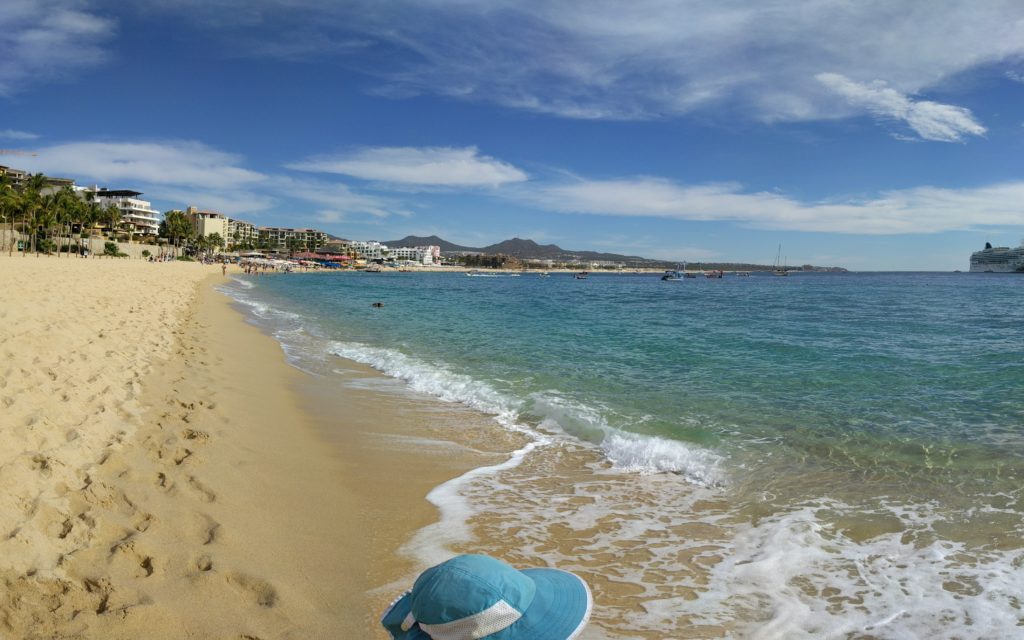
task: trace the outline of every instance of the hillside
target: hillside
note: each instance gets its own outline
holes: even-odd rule
[[[558,262],[604,262],[619,263],[632,268],[676,268],[676,262],[627,255],[589,251],[579,251],[567,250],[553,244],[541,245],[532,240],[516,238],[479,248],[457,245],[435,235],[427,237],[407,236],[403,239],[383,242],[390,247],[439,246],[442,252],[449,255],[468,253],[511,256],[521,260],[552,260]],[[747,263],[725,262],[690,262],[695,268],[712,269],[759,271],[771,270],[773,266]],[[810,265],[803,265],[802,270],[833,271],[846,271],[838,267],[817,267]],[[786,269],[795,270],[802,269],[788,264]]]

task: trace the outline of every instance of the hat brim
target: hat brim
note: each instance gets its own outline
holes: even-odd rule
[[[546,568],[522,569],[521,571],[537,585],[533,601],[517,622],[498,633],[487,636],[485,640],[571,640],[578,637],[588,621],[593,605],[593,601],[589,588],[581,578],[568,571]]]
[[[390,606],[381,619],[381,623],[394,640],[431,640],[430,636],[421,629],[418,624],[413,624],[408,630],[403,630],[402,625],[411,612],[411,592],[407,592]]]

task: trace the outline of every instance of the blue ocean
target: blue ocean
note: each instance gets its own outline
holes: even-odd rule
[[[227,288],[259,324],[279,339],[294,365],[325,376],[340,362],[352,360],[373,366],[409,392],[471,407],[491,416],[494,434],[515,433],[518,440],[505,462],[452,481],[430,494],[456,537],[424,531],[418,550],[434,546],[544,558],[587,575],[595,590],[595,638],[1010,638],[1024,635],[1024,279],[1008,274],[797,274],[663,281],[655,274],[595,274],[582,281],[567,275],[472,278],[452,273],[345,273],[240,277]]]

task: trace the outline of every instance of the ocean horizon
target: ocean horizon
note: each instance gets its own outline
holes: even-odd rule
[[[498,464],[480,468],[436,488],[427,498],[438,506],[441,522],[418,533],[405,549],[425,565],[457,552],[473,551],[545,562],[586,574],[596,583],[594,625],[607,638],[719,637],[994,638],[1014,636],[1024,622],[1018,573],[1024,565],[1024,342],[1022,280],[990,274],[905,272],[802,273],[662,282],[655,273],[574,279],[568,275],[474,278],[448,273],[345,273],[235,277],[225,287],[255,323],[278,339],[293,366],[343,386],[361,382],[340,375],[349,360],[371,366],[389,378],[377,387],[467,406],[490,416],[495,437],[514,434],[519,444]]]

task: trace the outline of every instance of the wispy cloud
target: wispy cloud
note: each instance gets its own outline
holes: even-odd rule
[[[115,188],[133,188],[143,192],[151,199],[173,203],[177,208],[191,204],[229,214],[252,214],[295,202],[305,203],[304,210],[287,214],[292,217],[318,218],[325,221],[359,218],[381,218],[393,215],[407,215],[407,209],[390,200],[356,192],[344,184],[313,180],[297,180],[289,176],[260,172],[247,168],[241,156],[216,149],[197,141],[164,140],[131,142],[69,142],[39,149],[38,156],[24,159],[19,166],[28,170],[73,178],[80,183],[88,181]]]
[[[171,140],[146,142],[75,142],[50,146],[39,149],[39,155],[22,163],[29,169],[84,177],[106,183],[129,182],[143,182],[149,184],[180,185],[209,189],[231,189],[253,184],[266,178],[264,174],[242,167],[240,156],[220,151],[196,141]]]
[[[803,0],[695,2],[636,0],[628,3],[585,0],[492,0],[485,3],[456,0],[356,0],[329,4],[314,0],[221,0],[215,4],[196,0],[153,0],[154,6],[196,16],[197,21],[247,35],[270,27],[304,31],[306,41],[329,43],[325,48],[288,47],[279,51],[252,44],[253,53],[294,59],[298,56],[328,57],[380,79],[379,93],[402,96],[428,93],[575,118],[654,118],[704,111],[731,118],[738,114],[769,121],[838,118],[859,113],[864,107],[847,103],[815,78],[824,71],[853,79],[884,79],[892,90],[905,96],[940,87],[945,80],[975,66],[1018,59],[1024,52],[1019,26],[1024,18],[1024,4],[1011,0],[976,3],[943,3],[940,11],[931,0],[835,2],[809,3]],[[917,107],[918,126],[930,133],[929,122],[947,122],[949,114],[929,114],[930,105]],[[226,18],[237,15],[243,16],[239,27]],[[241,36],[232,42],[258,42]]]
[[[700,221],[727,221],[758,228],[850,234],[895,235],[971,229],[991,225],[1024,226],[1024,213],[1019,204],[1024,198],[1024,182],[1011,182],[970,189],[945,189],[928,186],[884,192],[873,198],[804,202],[776,192],[750,192],[735,184],[686,185],[653,176],[615,180],[577,180],[569,183],[551,184],[519,193],[519,197],[538,206],[558,212],[619,216],[641,216]]]
[[[0,130],[0,139],[24,141],[38,139],[39,135],[34,133],[10,129],[3,130]]]
[[[5,0],[0,6],[0,68],[0,97],[13,94],[30,84],[60,76],[101,63],[108,56],[104,46],[115,34],[117,24],[114,20],[80,10],[83,3],[78,0]]]
[[[527,174],[509,164],[488,156],[481,155],[475,147],[456,148],[446,147],[377,147],[359,149],[331,156],[319,156],[288,165],[291,169],[313,172],[342,174],[366,180],[405,185],[436,187],[495,187],[504,184],[527,180]]]
[[[917,101],[889,87],[883,81],[876,81],[869,84],[857,83],[839,74],[823,73],[816,76],[821,83],[845,99],[855,107],[864,108],[876,116],[903,121],[923,139],[936,141],[951,142],[961,141],[965,135],[981,136],[987,130],[976,121],[969,110],[961,107],[928,101]]]

